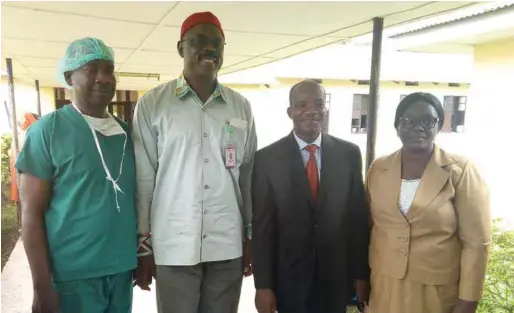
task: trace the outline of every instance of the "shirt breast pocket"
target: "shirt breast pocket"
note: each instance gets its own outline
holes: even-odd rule
[[[225,123],[223,133],[223,137],[222,144],[223,142],[222,153],[224,160],[225,158],[225,151],[227,147],[231,147],[235,148],[236,162],[236,167],[240,167],[243,161],[245,145],[246,145],[247,131],[247,121],[237,118],[231,118]]]

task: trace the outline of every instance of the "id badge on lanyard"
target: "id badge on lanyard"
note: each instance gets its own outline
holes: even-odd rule
[[[225,165],[227,169],[231,169],[236,167],[236,152],[237,154],[236,147],[232,144],[233,130],[233,126],[230,125],[228,121],[227,121],[225,126],[225,130],[229,139],[229,141],[224,150],[225,152]]]

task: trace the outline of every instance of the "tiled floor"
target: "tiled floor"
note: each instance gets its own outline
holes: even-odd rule
[[[20,240],[15,247],[10,257],[1,274],[1,313],[30,313],[31,302],[33,294],[31,282],[31,276],[26,256]],[[134,294],[133,313],[150,313],[157,312],[155,297],[155,291],[152,287],[150,292],[141,290],[136,288]],[[254,299],[255,291],[252,277],[244,279],[243,287],[240,302],[239,313],[256,313],[254,306]]]

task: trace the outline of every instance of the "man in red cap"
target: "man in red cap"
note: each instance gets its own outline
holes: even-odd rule
[[[147,291],[155,276],[159,313],[237,313],[243,275],[251,275],[251,192],[250,183],[257,140],[250,103],[239,93],[218,83],[217,76],[223,62],[225,36],[219,21],[210,11],[190,15],[182,25],[180,39],[177,44],[178,53],[184,60],[183,75],[148,92],[137,103],[134,119],[134,143],[136,156],[138,228],[140,238],[138,268],[135,273],[135,283]]]

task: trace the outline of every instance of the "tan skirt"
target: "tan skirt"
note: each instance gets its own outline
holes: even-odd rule
[[[394,279],[380,274],[372,275],[371,282],[371,291],[369,307],[369,313],[450,313],[458,298],[459,288],[458,284],[436,286],[426,285],[410,281]]]

